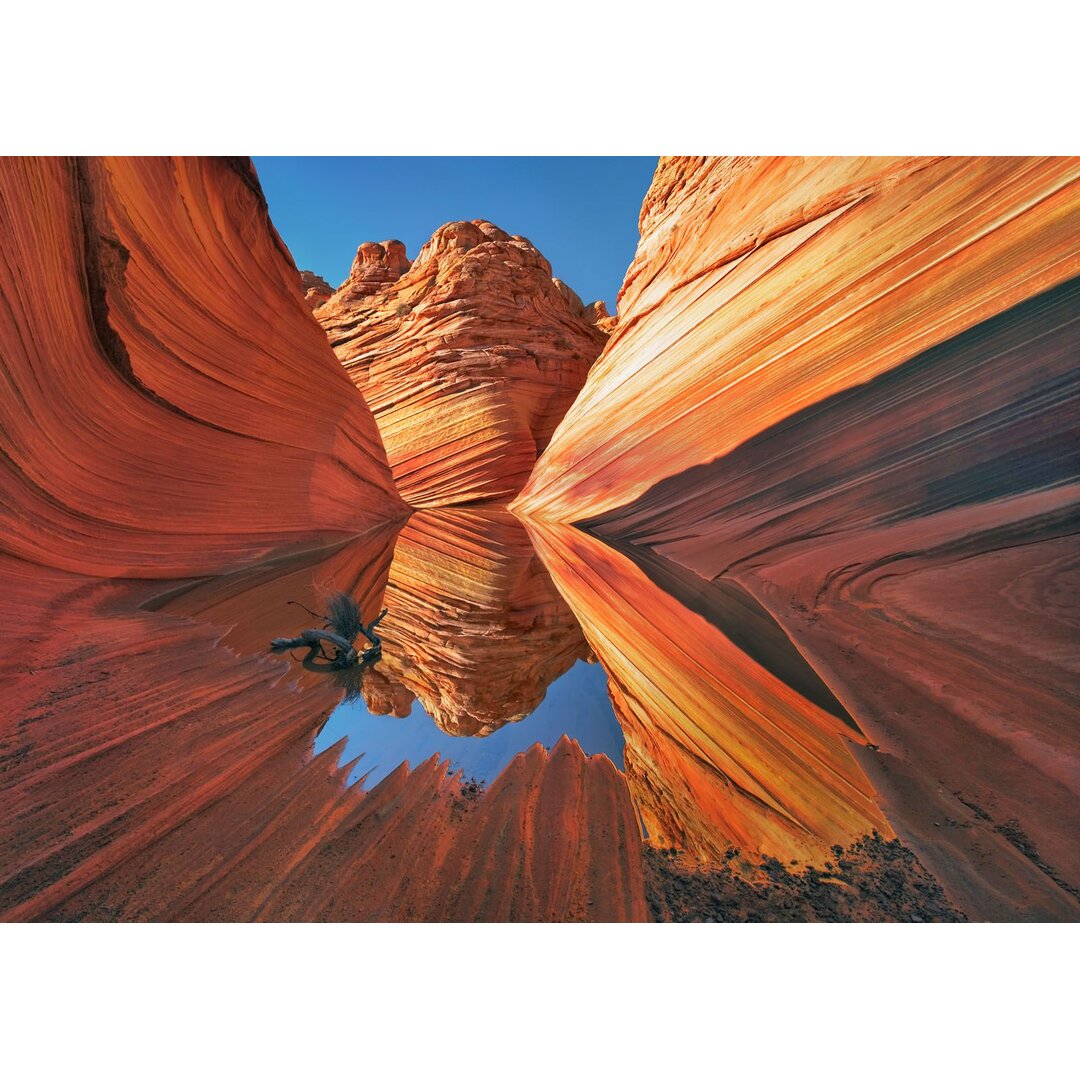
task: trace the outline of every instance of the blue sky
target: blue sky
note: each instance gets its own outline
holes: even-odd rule
[[[363,787],[370,789],[406,759],[414,768],[436,753],[464,771],[466,776],[491,782],[515,755],[537,742],[550,749],[564,733],[577,740],[586,754],[604,753],[622,770],[624,740],[607,691],[606,676],[601,666],[580,661],[549,686],[544,700],[526,719],[508,724],[488,736],[452,737],[440,729],[416,701],[408,718],[372,715],[362,700],[342,703],[334,710],[314,743],[317,754],[347,736],[349,742],[340,759],[343,763],[363,752],[366,757],[351,770],[350,783],[371,772]]]
[[[557,276],[569,283],[586,303],[602,298],[614,314],[617,293],[636,246],[638,213],[657,161],[655,157],[556,157],[364,158],[254,157],[254,161],[277,229],[292,252],[298,267],[323,275],[335,288],[345,279],[358,245],[367,240],[401,239],[411,259],[439,225],[449,221],[486,218],[510,233],[526,236],[545,254]]]

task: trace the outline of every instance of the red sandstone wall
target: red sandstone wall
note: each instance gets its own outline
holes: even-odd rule
[[[1075,417],[1079,406],[1075,359],[1080,338],[1080,159],[664,159],[642,209],[642,240],[621,294],[619,326],[514,507],[528,517],[574,522],[615,544],[634,545],[719,587],[741,586],[777,619],[877,749],[855,750],[892,823],[971,916],[990,918],[1077,918],[1080,746],[1074,647],[1080,619],[1069,582],[1076,571],[1080,491]],[[719,719],[700,709],[693,719],[712,739]],[[632,680],[631,664],[614,656],[615,679]]]
[[[5,386],[0,398],[0,546],[9,553],[47,565],[93,574],[162,577],[220,571],[289,547],[370,529],[403,514],[370,411],[348,382],[301,298],[296,271],[269,218],[250,164],[229,159],[12,159],[0,160],[0,368]]]

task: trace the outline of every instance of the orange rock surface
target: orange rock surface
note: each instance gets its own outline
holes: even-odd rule
[[[368,618],[385,602],[396,537],[405,517],[371,412],[310,315],[302,281],[271,225],[250,164],[222,159],[12,160],[0,163],[0,363],[5,381],[0,466],[0,625],[20,629],[0,654],[0,917],[7,919],[642,919],[646,914],[638,824],[623,778],[605,758],[587,759],[571,741],[519,756],[481,798],[471,796],[434,760],[397,771],[369,793],[348,786],[339,746],[312,759],[312,738],[342,694],[338,678],[266,653],[269,639],[311,624],[291,599],[317,609],[328,591],[351,591]],[[520,701],[543,692],[543,678],[585,645],[567,610],[521,542],[521,529],[502,515],[502,550],[486,557],[459,527],[460,550],[427,550],[412,525],[394,581],[405,630],[408,604],[461,605],[458,630],[493,636],[473,643],[475,656],[516,643],[555,648],[556,657],[531,657],[497,691]],[[437,688],[452,658],[435,644],[416,686]],[[538,431],[561,389],[531,395]],[[396,276],[393,249],[367,276]],[[408,691],[382,676],[389,698]],[[469,691],[489,703],[495,686]]]
[[[305,299],[309,306],[313,309],[329,299],[334,290],[324,278],[310,271],[304,270],[300,272],[301,288],[304,293]]]
[[[662,159],[641,211],[641,242],[620,294],[618,327],[516,505],[523,513],[571,522],[591,518],[631,502],[658,481],[719,457],[803,408],[884,373],[970,327],[1080,273],[1080,159],[977,158],[913,159],[674,159]]]
[[[729,848],[822,864],[833,844],[847,844],[874,829],[892,835],[872,789],[847,747],[865,741],[809,670],[796,671],[800,658],[788,642],[767,627],[755,636],[756,644],[731,636],[733,627],[742,632],[755,616],[754,611],[726,609],[722,597],[705,598],[696,612],[685,605],[676,583],[576,528],[549,523],[531,523],[530,532],[549,569],[607,671],[612,698],[626,739],[626,773],[651,843],[662,848],[672,845],[705,861],[721,859]]]
[[[550,683],[590,652],[578,623],[551,580],[520,522],[499,508],[448,508],[415,512],[397,539],[384,602],[391,612],[381,628],[385,652],[373,678],[365,678],[364,696],[371,711],[406,716],[415,696],[439,727],[453,735],[484,735],[530,714],[541,702]]]
[[[581,302],[529,243],[482,221],[444,225],[411,264],[401,243],[363,244],[341,289],[298,273],[272,226],[250,164],[229,159],[0,160],[0,366],[0,626],[19,628],[0,656],[0,919],[646,919],[640,819],[651,843],[707,864],[765,854],[818,867],[867,831],[903,838],[968,918],[1080,920],[1080,705],[1077,701],[1078,353],[1080,334],[1080,159],[662,159],[641,212],[642,239],[620,296],[619,320]],[[552,680],[592,650],[603,663],[626,740],[626,776],[569,740],[521,755],[477,798],[435,760],[400,768],[369,792],[348,786],[340,745],[313,758],[312,740],[341,695],[341,679],[266,652],[270,637],[297,633],[337,589],[356,595],[366,618],[386,604],[383,659],[362,685],[370,709],[403,716],[415,698],[451,733],[482,734],[533,709]],[[502,510],[450,504],[508,500],[520,525]]]
[[[573,291],[552,276],[550,264],[528,240],[505,233],[487,221],[450,223],[439,228],[411,264],[400,241],[361,244],[349,278],[315,313],[347,372],[364,394],[376,418],[399,491],[410,505],[428,507],[483,501],[507,501],[518,492],[576,394],[605,341],[605,313],[585,307]]]
[[[45,565],[93,574],[164,577],[222,571],[266,555],[376,528],[403,513],[371,413],[342,372],[297,288],[297,273],[268,216],[251,164],[230,159],[7,159],[0,161],[0,368],[5,382],[0,407],[5,452],[0,459],[0,549]]]
[[[621,293],[619,326],[514,508],[528,517],[578,523],[592,534],[698,576],[700,590],[740,588],[778,622],[876,748],[854,748],[891,822],[969,915],[976,918],[1080,918],[1080,745],[1074,641],[1080,618],[1068,583],[1076,572],[1078,349],[1080,338],[1080,159],[956,159],[664,159],[642,209],[642,241]],[[600,616],[583,616],[559,572],[552,571],[599,653]],[[717,722],[711,702],[689,715],[710,738]],[[634,678],[625,659],[610,655],[616,682]]]
[[[263,567],[188,586],[114,581],[71,575],[0,555],[0,620],[23,627],[24,648],[0,654],[0,852],[0,918],[7,920],[425,920],[520,919],[626,920],[647,918],[638,825],[624,780],[605,757],[588,758],[565,738],[549,755],[537,747],[518,757],[480,798],[470,798],[434,758],[411,771],[403,766],[368,793],[346,785],[352,763],[340,764],[341,744],[312,758],[312,737],[340,696],[334,680],[265,654],[267,637],[289,626],[284,596],[314,597],[324,582],[354,591],[366,611],[382,602],[391,548],[384,535],[317,555],[291,556],[272,569]]]

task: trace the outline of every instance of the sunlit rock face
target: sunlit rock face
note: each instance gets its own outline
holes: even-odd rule
[[[607,338],[606,312],[585,308],[573,290],[553,277],[550,264],[526,238],[509,235],[487,221],[449,223],[439,228],[411,264],[400,241],[361,244],[348,280],[315,313],[347,372],[362,391],[377,420],[399,491],[409,504],[428,507],[483,501],[507,501],[519,491],[555,428],[584,383],[588,371]]]
[[[305,300],[312,309],[325,302],[332,295],[334,290],[324,278],[310,271],[300,270],[301,288],[304,294]]]
[[[381,630],[384,641],[383,659],[364,684],[365,703],[375,713],[405,716],[415,696],[438,726],[453,736],[484,735],[534,712],[552,681],[591,654],[577,621],[553,583],[523,527],[507,511],[494,508],[456,509],[417,511],[398,536],[384,601],[391,612]]]
[[[403,766],[368,793],[347,784],[351,764],[340,761],[341,743],[313,758],[312,736],[341,697],[335,680],[265,652],[268,637],[311,623],[288,599],[315,605],[326,586],[351,591],[366,614],[384,604],[394,538],[393,531],[325,551],[304,553],[199,582],[131,582],[79,576],[0,555],[0,620],[22,628],[24,648],[0,651],[0,852],[0,920],[553,920],[636,920],[647,918],[639,830],[626,784],[606,757],[588,758],[567,738],[546,754],[539,746],[516,758],[483,795],[469,797],[435,758],[411,771]]]
[[[335,306],[352,304],[379,293],[387,286],[397,281],[410,267],[410,261],[407,257],[404,245],[399,240],[388,240],[381,243],[365,242],[359,246],[348,277],[338,290],[331,290],[331,295],[337,298]]]
[[[8,159],[0,161],[0,369],[6,384],[0,403],[5,452],[0,460],[0,549],[43,565],[92,574],[164,577],[221,571],[281,551],[379,527],[403,513],[371,413],[342,372],[297,288],[297,272],[271,223],[250,163],[228,159]]]
[[[629,544],[716,585],[733,581],[775,618],[874,746],[853,749],[895,827],[971,916],[984,918],[1077,917],[1080,879],[1080,712],[1076,704],[1076,521],[1080,508],[1076,432],[1080,296],[1080,161],[1073,159],[663,159],[641,212],[642,240],[620,296],[619,326],[514,508],[532,518],[574,522],[615,545]],[[716,736],[712,704],[690,714],[710,739]],[[667,773],[658,756],[650,777]]]
[[[833,844],[845,845],[874,829],[892,835],[872,788],[850,753],[849,745],[865,742],[844,711],[776,627],[746,599],[685,584],[659,566],[644,566],[580,530],[551,523],[534,523],[529,530],[556,583],[577,616],[607,672],[612,699],[626,738],[626,775],[652,845],[674,846],[704,861],[719,861],[733,847],[745,856],[764,852],[778,858],[823,864]]]
[[[641,209],[641,240],[620,294],[618,327],[517,504],[531,515],[579,522],[625,505],[657,482],[720,456],[807,406],[890,370],[933,346],[1080,272],[1076,242],[1080,159],[981,158],[911,159],[663,159]]]

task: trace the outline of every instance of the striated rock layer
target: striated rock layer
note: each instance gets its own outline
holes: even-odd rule
[[[326,280],[310,271],[304,270],[300,272],[301,289],[304,293],[305,300],[312,309],[322,304],[332,296],[334,291]]]
[[[608,674],[611,696],[625,736],[626,775],[652,845],[673,846],[704,862],[720,860],[729,849],[822,864],[833,844],[847,845],[873,829],[892,835],[872,788],[851,755],[849,744],[866,742],[845,713],[789,643],[747,599],[731,594],[681,596],[680,582],[658,566],[640,565],[627,555],[577,529],[550,523],[530,523],[529,530],[555,581],[579,620]]]
[[[1080,331],[1080,159],[672,159],[662,161],[643,207],[641,243],[621,294],[619,326],[514,508],[522,514],[579,523],[591,533],[697,575],[702,588],[738,586],[783,628],[875,747],[854,749],[894,824],[969,916],[986,918],[1080,918],[1080,708],[1075,657],[1077,533],[1080,528],[1076,360]]]
[[[606,758],[589,759],[570,741],[520,756],[479,799],[435,761],[397,771],[369,794],[348,785],[339,746],[313,759],[312,738],[341,696],[341,678],[266,653],[269,639],[311,623],[291,599],[317,609],[328,591],[351,591],[369,619],[385,600],[395,538],[405,516],[371,412],[311,316],[301,280],[272,226],[250,164],[222,159],[0,160],[0,435],[0,626],[9,628],[0,661],[0,913],[4,920],[239,919],[640,919],[646,916],[638,823],[623,779]],[[482,598],[505,591],[509,615],[533,619],[536,638],[559,638],[565,607],[544,626],[550,604],[535,570],[508,539],[507,582],[478,588]],[[536,663],[521,676],[526,696],[543,677]]]
[[[487,221],[449,223],[440,227],[411,264],[400,241],[361,244],[347,282],[314,311],[347,372],[361,390],[375,415],[399,491],[410,505],[425,507],[484,501],[507,501],[519,491],[555,428],[584,383],[588,370],[605,343],[611,321],[601,303],[586,309],[573,290],[552,276],[550,264],[526,238],[509,235]]]
[[[1080,212],[1080,159],[813,159],[663,159],[643,204],[639,247],[620,294],[618,328],[516,505],[529,515],[578,521],[621,507],[659,481],[723,454],[801,409],[898,366],[932,346],[1080,273],[1080,252],[1075,240]]]
[[[372,712],[406,716],[414,697],[441,728],[453,735],[486,735],[535,711],[552,681],[591,653],[575,617],[555,587],[521,524],[506,511],[495,508],[452,508],[415,513],[397,539],[384,601],[391,613],[382,629],[384,658],[364,684],[364,696]]]
[[[272,553],[378,527],[403,513],[370,411],[344,375],[305,306],[288,253],[273,228],[250,163],[228,159],[11,159],[0,160],[0,432],[0,549],[41,564],[90,574],[164,577],[222,571]]]
[[[265,654],[266,641],[289,617],[284,596],[314,600],[323,582],[355,592],[365,611],[382,604],[390,551],[386,536],[281,561],[277,578],[266,567],[179,588],[72,576],[0,555],[0,620],[23,627],[23,647],[0,653],[0,852],[0,918],[7,920],[426,920],[519,919],[625,920],[646,918],[639,828],[624,780],[605,757],[588,758],[565,738],[549,755],[538,746],[516,758],[483,796],[472,798],[435,758],[410,771],[403,765],[368,794],[346,783],[353,763],[340,764],[341,744],[312,759],[312,736],[341,695],[333,679]]]

